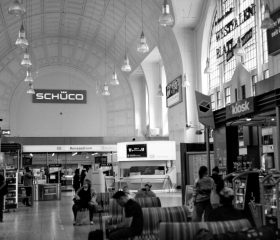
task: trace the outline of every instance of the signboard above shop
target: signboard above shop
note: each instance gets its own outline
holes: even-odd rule
[[[274,22],[274,27],[270,29],[267,30],[267,38],[268,54],[273,55],[275,55],[279,53],[280,51],[280,10],[278,10],[278,11],[270,15]]]
[[[23,152],[33,153],[34,152],[116,152],[117,150],[117,146],[115,145],[24,145],[23,148]]]
[[[251,98],[244,99],[232,104],[228,106],[226,106],[226,119],[230,119],[236,117],[241,117],[254,112],[254,99],[253,97],[249,97]]]
[[[147,157],[147,144],[130,144],[132,145],[127,145],[127,158],[130,158]]]
[[[176,160],[176,143],[173,141],[142,141],[140,142],[128,142],[118,143],[117,146],[117,157],[118,161],[147,161],[151,160],[155,161],[162,160],[166,161],[171,160]]]
[[[33,94],[32,101],[34,103],[63,103],[70,104],[85,104],[87,101],[87,97],[86,90],[62,90],[42,89],[35,89],[35,94]]]

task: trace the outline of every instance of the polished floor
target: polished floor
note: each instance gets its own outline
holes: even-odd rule
[[[0,240],[87,240],[88,232],[93,230],[99,227],[97,215],[94,218],[95,225],[72,226],[73,218],[71,207],[72,207],[72,200],[73,196],[71,192],[63,192],[62,197],[60,201],[46,201],[34,202],[33,207],[20,207],[14,212],[12,211],[4,214],[4,222],[0,224]],[[163,206],[176,206],[181,205],[181,192],[172,192],[170,193],[157,193],[157,195],[161,200]]]

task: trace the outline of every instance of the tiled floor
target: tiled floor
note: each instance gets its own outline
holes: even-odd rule
[[[20,207],[14,212],[4,213],[4,222],[0,224],[0,240],[75,240],[87,240],[88,232],[95,229],[98,225],[97,215],[94,219],[97,225],[72,226],[73,217],[71,208],[73,203],[72,200],[72,193],[63,191],[61,201],[48,201],[34,202],[33,207]],[[181,205],[181,192],[173,192],[171,193],[157,193],[157,195],[161,200],[163,206],[174,206]]]

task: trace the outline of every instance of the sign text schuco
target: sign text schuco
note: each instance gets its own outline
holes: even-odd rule
[[[87,90],[61,90],[41,89],[35,89],[35,94],[33,94],[33,98],[32,99],[33,103],[65,103],[82,104],[86,103],[87,98],[86,91]]]

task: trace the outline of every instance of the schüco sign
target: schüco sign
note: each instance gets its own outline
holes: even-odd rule
[[[62,103],[83,104],[87,102],[86,100],[87,100],[86,90],[61,90],[41,89],[35,89],[35,94],[33,94],[32,102],[35,103]]]
[[[237,102],[226,107],[226,119],[229,119],[235,117],[239,117],[247,114],[250,113],[254,112],[254,104],[253,97],[251,97]]]

